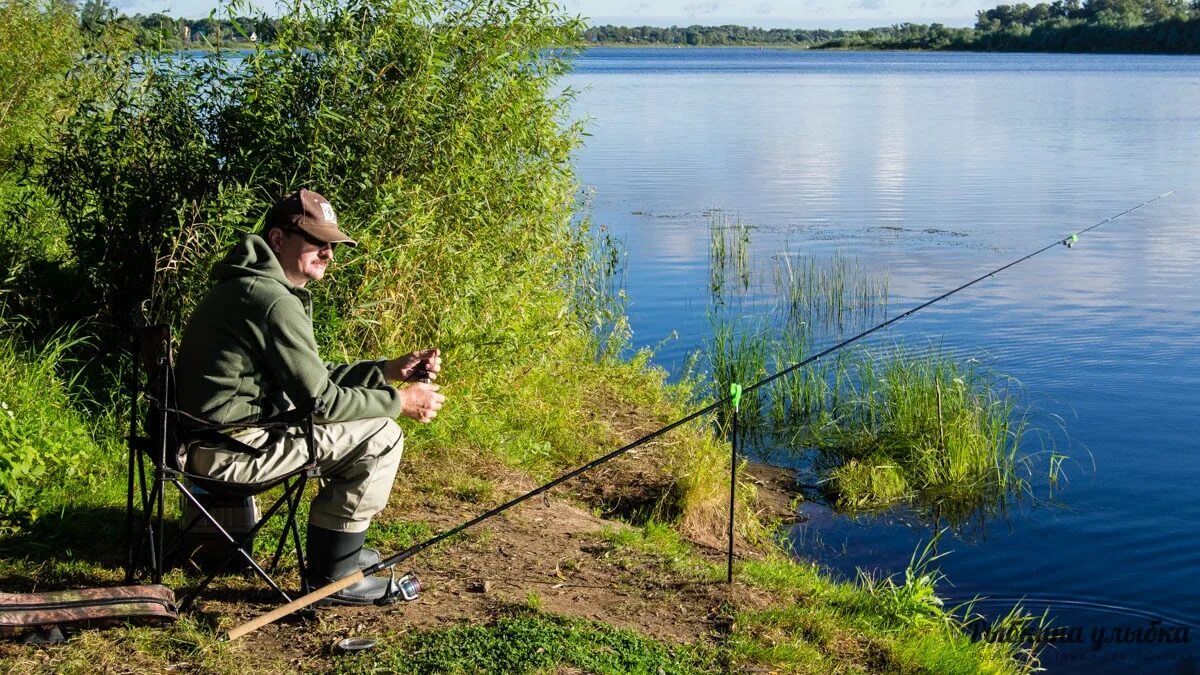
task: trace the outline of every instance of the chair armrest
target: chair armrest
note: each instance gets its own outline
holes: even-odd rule
[[[324,412],[325,407],[320,397],[314,397],[297,407],[274,416],[263,420],[232,423],[215,423],[195,416],[181,409],[161,407],[163,411],[178,416],[183,423],[183,427],[186,432],[204,431],[216,431],[245,428],[272,428],[296,426],[305,423],[312,423],[312,419],[315,414]]]
[[[180,422],[180,432],[185,438],[202,439],[221,444],[229,449],[245,453],[255,457],[263,456],[262,450],[241,442],[222,433],[229,430],[254,428],[255,429],[273,429],[303,426],[305,430],[306,444],[308,452],[307,465],[315,468],[317,459],[314,432],[314,415],[325,411],[324,402],[318,397],[313,397],[299,406],[275,416],[255,422],[244,422],[229,424],[217,424],[197,417],[183,410],[163,407],[162,411],[179,416]]]

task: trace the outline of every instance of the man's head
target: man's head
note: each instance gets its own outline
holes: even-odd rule
[[[321,279],[328,264],[333,261],[334,247],[339,244],[355,246],[356,242],[338,228],[337,217],[329,201],[319,194],[302,188],[286,196],[275,204],[266,215],[263,236],[276,255],[289,281],[297,287],[304,287],[308,281]]]

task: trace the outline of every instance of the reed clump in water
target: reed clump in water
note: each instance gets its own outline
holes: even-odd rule
[[[1008,496],[1029,491],[1030,459],[1018,450],[1027,427],[1024,416],[1017,408],[1017,384],[972,362],[961,364],[939,349],[914,350],[900,347],[846,350],[785,375],[770,386],[744,394],[738,420],[759,447],[782,447],[811,458],[826,499],[841,510],[877,509],[903,503],[920,507],[935,520],[958,522],[1002,508]],[[706,350],[716,399],[728,396],[731,382],[747,386],[802,361],[817,350],[888,318],[888,278],[867,270],[859,260],[838,254],[825,258],[784,253],[775,257],[770,279],[737,296],[737,303],[716,298],[710,313],[713,337]],[[712,264],[715,278],[725,279],[723,270],[744,267],[731,252],[738,237],[727,236],[732,229],[714,217],[710,220]],[[726,429],[729,410],[718,412],[718,424]],[[751,311],[775,303],[765,314]],[[1051,480],[1057,471],[1052,459]]]
[[[1015,382],[971,365],[962,366],[941,350],[918,352],[899,347],[880,353],[858,352],[853,361],[839,369],[835,386],[839,394],[816,418],[798,429],[796,438],[817,452],[816,464],[825,478],[822,492],[840,509],[878,508],[906,501],[945,505],[952,513],[973,510],[953,508],[955,504],[977,504],[980,499],[1001,499],[1007,495],[1028,490],[1029,484],[1020,473],[1027,460],[1019,455],[1019,446],[1028,426],[1016,406]]]
[[[868,272],[857,258],[847,258],[836,252],[829,260],[821,260],[814,256],[800,256],[782,255],[774,269],[774,285],[779,298],[780,308],[787,325],[819,327],[838,335],[847,330],[859,330],[886,317],[888,294],[888,279],[886,275]]]
[[[736,281],[742,291],[749,290],[753,276],[749,262],[750,226],[739,219],[731,224],[725,210],[714,209],[708,213],[710,238],[709,254],[710,268],[710,288],[711,300],[714,305],[724,304],[724,292],[727,279],[731,278]]]

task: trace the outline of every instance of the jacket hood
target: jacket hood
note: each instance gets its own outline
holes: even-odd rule
[[[263,238],[254,234],[249,234],[229,251],[223,260],[213,267],[213,277],[218,283],[232,279],[244,277],[263,277],[277,281],[290,290],[297,290],[286,277],[282,268],[274,253]]]

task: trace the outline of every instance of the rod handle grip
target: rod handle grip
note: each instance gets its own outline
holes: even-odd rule
[[[354,573],[313,591],[289,603],[255,618],[228,631],[225,636],[225,641],[232,641],[308,606],[319,600],[323,599],[366,578],[360,569]]]

